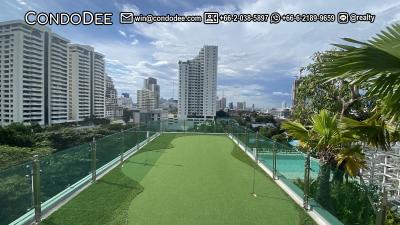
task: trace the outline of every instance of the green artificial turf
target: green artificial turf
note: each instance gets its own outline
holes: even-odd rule
[[[315,224],[290,198],[257,167],[255,175],[255,190],[257,197],[252,196],[254,164],[230,139],[222,135],[186,135],[164,134],[149,144],[137,154],[127,160],[123,166],[115,169],[73,199],[45,220],[42,224],[107,224],[174,225],[183,224],[187,225],[196,224],[269,224],[273,225],[286,224]]]

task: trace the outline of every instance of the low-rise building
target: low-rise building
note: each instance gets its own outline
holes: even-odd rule
[[[291,114],[291,109],[289,108],[270,108],[272,109],[267,109],[266,113],[268,113],[272,115],[276,118],[281,119],[287,119]]]
[[[135,124],[144,123],[146,123],[152,121],[162,121],[167,120],[168,116],[168,115],[167,111],[161,109],[147,110],[142,110],[136,109],[134,110],[133,111],[133,120]]]

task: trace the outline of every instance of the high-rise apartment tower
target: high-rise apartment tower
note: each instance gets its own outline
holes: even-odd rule
[[[205,45],[194,59],[186,61],[179,61],[179,89],[178,112],[178,117],[181,119],[194,118],[201,119],[213,119],[216,114],[216,103],[217,81],[218,48],[217,46],[213,46]]]
[[[105,117],[105,68],[104,55],[94,51],[94,48],[86,45],[73,44],[69,46],[69,82],[70,80],[69,88],[70,92],[69,103],[70,108],[69,112],[69,116],[71,120],[79,121],[89,117],[96,117],[101,118]]]
[[[70,41],[52,32],[50,28],[42,26],[32,26],[26,25],[23,21],[15,20],[15,21],[0,22],[0,126],[9,124],[13,122],[32,123],[37,123],[41,125],[47,125],[66,122],[68,118],[68,42]]]

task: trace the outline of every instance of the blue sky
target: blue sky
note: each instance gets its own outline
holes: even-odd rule
[[[65,0],[2,0],[0,12],[0,21],[15,19],[22,19],[27,10],[34,10],[38,12],[79,12],[85,10],[114,13],[114,26],[52,26],[52,30],[76,43],[92,45],[100,52],[106,55],[106,71],[113,79],[119,94],[123,92],[130,92],[136,99],[136,90],[141,88],[144,78],[151,76],[157,78],[161,86],[161,95],[166,98],[177,97],[178,60],[187,60],[196,55],[203,44],[219,45],[218,96],[226,95],[228,101],[246,101],[248,105],[254,104],[258,107],[269,107],[280,106],[282,101],[290,103],[292,78],[299,74],[299,68],[310,62],[310,56],[316,51],[322,51],[331,48],[331,43],[341,42],[340,38],[347,37],[366,40],[389,24],[400,21],[400,4],[397,0],[379,1],[352,0],[328,1],[323,0],[279,1],[190,1],[169,0],[141,1],[111,0],[107,1],[93,0],[81,0],[77,1]],[[122,25],[118,24],[118,15],[119,11],[132,11],[137,13],[170,14],[201,14],[205,11],[217,11],[227,13],[271,13],[275,11],[282,13],[335,13],[343,11],[358,13],[372,13],[377,15],[375,23],[360,23],[343,25],[323,23],[282,23],[274,25],[267,23],[228,23],[217,25],[209,25],[189,23],[169,23]]]

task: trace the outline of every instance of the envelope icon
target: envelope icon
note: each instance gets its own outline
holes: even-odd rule
[[[134,18],[134,13],[132,12],[120,12],[120,23],[123,24],[132,24],[134,23],[133,16]]]

